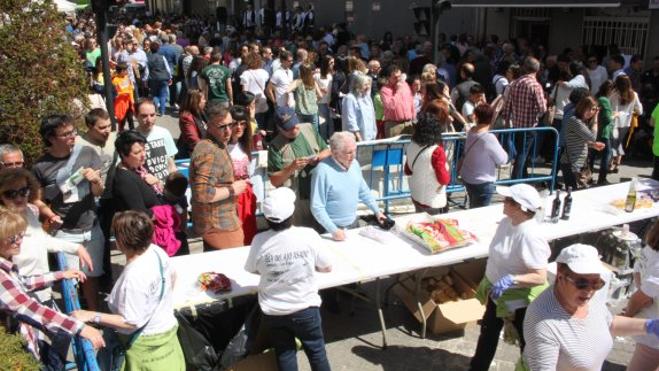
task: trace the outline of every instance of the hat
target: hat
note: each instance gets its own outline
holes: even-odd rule
[[[574,273],[581,274],[597,274],[602,275],[606,272],[600,260],[598,250],[593,246],[582,244],[574,244],[562,249],[556,260],[557,263],[565,263]]]
[[[543,204],[539,194],[535,188],[527,184],[516,184],[510,187],[498,186],[496,188],[497,193],[505,197],[510,197],[521,206],[524,211],[530,211],[534,212],[541,207]]]
[[[280,187],[269,192],[263,204],[263,212],[266,219],[273,222],[280,223],[291,217],[294,213],[296,196],[293,190],[287,187]]]
[[[287,107],[278,107],[276,110],[276,118],[275,120],[278,126],[284,130],[288,131],[294,128],[299,122],[298,117],[293,108]]]

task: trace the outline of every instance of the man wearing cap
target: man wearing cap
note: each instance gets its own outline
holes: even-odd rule
[[[243,246],[244,237],[242,227],[237,215],[236,206],[237,197],[247,188],[246,180],[235,180],[231,158],[227,150],[227,145],[230,139],[234,123],[231,115],[227,108],[219,105],[213,105],[207,110],[208,122],[207,132],[208,138],[200,141],[195,147],[191,156],[190,169],[190,181],[192,192],[192,218],[195,232],[202,236],[204,243],[204,250],[220,249]]]
[[[537,191],[532,186],[525,184],[517,184],[510,187],[497,187],[497,193],[505,197],[503,210],[505,217],[500,223],[490,245],[485,275],[478,288],[477,297],[487,307],[481,322],[481,329],[475,354],[471,361],[470,370],[488,370],[495,354],[504,321],[511,321],[523,352],[525,345],[524,333],[522,327],[527,306],[546,288],[546,270],[551,251],[547,242],[542,236],[534,215],[542,206],[542,201]]]
[[[524,331],[527,345],[524,351],[524,360],[530,370],[601,370],[604,362],[612,347],[614,336],[649,335],[659,336],[659,320],[613,316],[602,301],[590,301],[596,292],[605,286],[605,279],[610,276],[599,259],[597,248],[582,244],[576,244],[564,248],[557,258],[557,273],[555,282],[529,305],[524,323]]]
[[[357,206],[360,201],[367,205],[380,221],[384,221],[386,217],[381,211],[362,175],[361,168],[355,158],[356,154],[356,146],[354,135],[348,132],[337,132],[332,135],[330,142],[331,156],[321,161],[312,173],[311,184],[311,212],[318,223],[323,227],[325,231],[331,233],[333,239],[339,241],[346,239],[344,229],[348,229],[358,227],[356,215]]]
[[[294,109],[286,107],[276,109],[276,121],[279,128],[279,133],[273,140],[268,149],[268,173],[272,185],[276,187],[285,186],[294,190],[297,195],[296,208],[294,216],[294,224],[310,226],[314,224],[309,205],[311,182],[311,172],[319,162],[331,155],[330,151],[325,142],[314,128],[308,123],[300,123]]]
[[[315,271],[320,272],[331,272],[331,264],[329,258],[320,246],[323,244],[321,237],[313,229],[293,226],[292,217],[295,210],[295,194],[291,189],[283,187],[270,192],[263,205],[263,212],[270,229],[255,236],[245,266],[246,271],[261,275],[258,290],[259,305],[264,315],[264,322],[270,329],[280,371],[297,369],[295,337],[301,341],[313,370],[329,371],[330,367],[326,355],[319,308],[321,301],[314,275]]]

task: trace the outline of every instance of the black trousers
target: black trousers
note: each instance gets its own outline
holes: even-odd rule
[[[489,297],[488,300],[485,313],[481,322],[481,331],[479,337],[475,354],[471,361],[469,370],[474,371],[487,371],[493,359],[497,349],[500,334],[504,323],[502,319],[496,316],[496,305]],[[523,352],[525,346],[525,342],[523,336],[523,322],[527,308],[522,308],[515,311],[515,315],[513,323],[520,336],[520,351]]]

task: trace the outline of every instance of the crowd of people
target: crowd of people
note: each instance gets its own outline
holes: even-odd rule
[[[366,204],[379,224],[387,222],[364,178],[356,156],[357,143],[409,135],[405,166],[415,211],[436,214],[448,211],[446,189],[457,173],[466,189],[470,208],[488,206],[497,191],[504,197],[504,218],[490,247],[490,257],[479,293],[487,308],[471,370],[488,370],[505,321],[511,321],[529,369],[597,369],[611,349],[611,335],[641,335],[630,370],[645,370],[659,362],[658,322],[610,315],[606,309],[588,305],[605,278],[591,246],[571,246],[559,254],[556,281],[547,289],[548,244],[534,233],[540,198],[534,187],[523,184],[496,189],[497,168],[510,162],[512,179],[527,179],[529,163],[557,158],[565,186],[574,189],[592,186],[592,169],[600,156],[598,184],[608,184],[607,174],[617,171],[625,154],[654,151],[654,178],[659,180],[659,144],[649,145],[653,125],[659,121],[659,56],[645,73],[639,55],[627,58],[612,46],[606,56],[570,48],[555,56],[523,39],[500,41],[495,35],[479,43],[465,35],[448,37],[434,54],[433,43],[385,34],[381,41],[349,33],[345,25],[314,28],[312,9],[300,10],[291,18],[277,13],[278,22],[268,35],[258,31],[254,9],[243,13],[240,33],[212,20],[176,17],[119,21],[108,46],[112,80],[105,82],[92,18],[67,19],[67,30],[89,76],[89,110],[84,119],[86,132],[78,135],[76,119],[62,112],[42,117],[40,131],[46,151],[26,169],[21,149],[10,144],[0,144],[0,274],[8,290],[0,299],[2,309],[17,321],[35,356],[45,362],[66,359],[66,350],[51,346],[44,335],[79,334],[100,348],[112,340],[85,322],[114,330],[106,333],[127,337],[126,369],[185,369],[185,362],[176,334],[172,297],[175,275],[168,257],[188,254],[188,216],[206,251],[252,245],[245,269],[260,274],[259,304],[270,327],[280,369],[295,370],[295,337],[299,337],[315,369],[330,369],[324,346],[314,271],[329,272],[332,265],[316,243],[321,232],[340,242],[348,230],[365,224],[357,215],[358,203]],[[638,277],[638,290],[623,315],[658,318],[656,247],[659,236],[656,226],[650,233]],[[67,316],[60,313],[47,285],[62,278],[80,279],[85,309]],[[109,257],[112,239],[127,259],[126,268],[113,285],[106,314],[98,292],[112,285]],[[65,251],[70,272],[50,272],[46,252]],[[259,201],[251,179],[260,166],[273,188]],[[534,128],[555,127],[560,145],[550,132],[522,131],[517,135],[493,135],[494,128]],[[181,134],[177,141],[157,121],[167,113],[178,117]],[[442,136],[456,132],[467,133],[462,150]],[[260,201],[269,230],[258,234],[256,211]],[[181,175],[174,162],[189,157],[189,176]],[[566,332],[571,323],[588,324],[578,333]],[[253,159],[255,151],[268,151],[265,163]],[[286,38],[285,20],[298,22]],[[113,101],[114,119],[105,111],[106,101]],[[113,97],[105,97],[105,84],[112,84]],[[513,309],[505,304],[511,300],[519,304]],[[38,289],[36,299],[25,293]]]

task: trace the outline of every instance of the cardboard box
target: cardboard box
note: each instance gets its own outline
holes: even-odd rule
[[[415,282],[413,278],[405,280],[394,287],[394,291],[418,321],[421,322],[424,315],[427,320],[427,329],[434,334],[439,334],[461,330],[465,328],[466,324],[480,320],[484,314],[485,308],[475,297],[475,289],[484,275],[486,260],[482,259],[445,267],[439,267],[427,272],[424,278],[433,277],[441,277],[449,273],[453,281],[453,287],[461,294],[465,292],[467,299],[459,299],[442,303],[436,303],[431,297],[431,292],[427,291],[422,284],[418,303],[415,294]],[[419,302],[423,310],[423,315],[418,307]]]
[[[278,368],[275,353],[273,350],[258,354],[248,356],[248,357],[236,363],[228,368],[227,371],[278,371]]]

